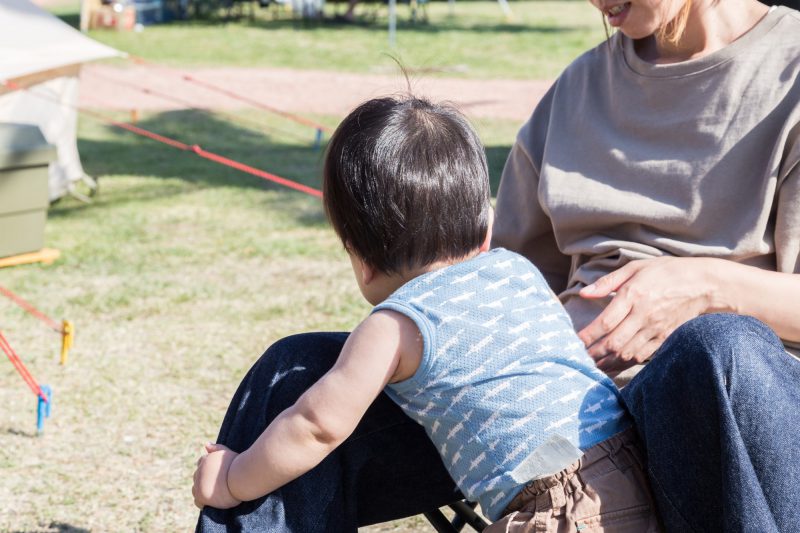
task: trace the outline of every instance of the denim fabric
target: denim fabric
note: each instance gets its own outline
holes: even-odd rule
[[[773,331],[754,319],[729,315],[707,315],[688,322],[672,334],[646,368],[623,391],[623,397],[634,418],[646,451],[650,481],[665,527],[672,532],[754,532],[793,531],[800,504],[800,442],[794,434],[800,426],[800,363],[786,354]],[[315,469],[270,495],[227,511],[205,508],[196,526],[199,532],[246,531],[284,531],[305,533],[355,531],[356,527],[428,511],[460,497],[435,450],[420,426],[408,419],[388,397],[381,395],[368,411],[353,436]],[[318,333],[289,337],[273,345],[246,375],[225,416],[218,441],[240,452],[249,446],[272,420],[333,365],[347,334]]]
[[[800,363],[785,352],[780,341],[768,327],[753,318],[720,314],[703,316],[686,323],[674,332],[646,367],[623,391],[623,398],[632,414],[645,449],[653,492],[666,527],[671,532],[747,532],[759,533],[795,531],[800,510],[800,448],[797,432],[800,427]]]
[[[316,533],[354,532],[358,526],[386,521],[427,511],[461,498],[439,456],[421,426],[405,416],[397,405],[382,394],[372,405],[352,436],[313,470],[267,496],[225,511],[206,507],[200,515],[196,530],[203,533],[245,531]],[[271,421],[332,367],[347,337],[346,333],[313,333],[289,337],[276,343],[258,360],[245,377],[232,400],[220,430],[218,441],[239,452],[249,447]]]

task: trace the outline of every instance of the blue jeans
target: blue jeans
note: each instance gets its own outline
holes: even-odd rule
[[[633,416],[646,453],[652,489],[665,525],[669,531],[738,532],[768,533],[796,531],[800,511],[800,362],[786,354],[779,339],[767,326],[752,318],[733,315],[719,314],[702,316],[683,325],[665,343],[646,367],[622,392],[626,404]]]
[[[428,511],[462,498],[421,426],[409,419],[391,399],[381,394],[369,409],[351,437],[314,469],[269,495],[228,510],[203,508],[197,526],[197,532],[227,532],[240,531],[318,533],[354,532],[358,526],[383,522]],[[223,421],[217,441],[241,453],[253,443],[269,423],[332,367],[347,337],[347,333],[311,333],[285,338],[272,345],[247,373],[234,396]]]
[[[790,522],[800,508],[800,454],[793,431],[800,426],[800,364],[786,355],[777,337],[766,326],[752,319],[728,315],[708,315],[686,323],[669,338],[650,364],[624,389],[623,395],[645,445],[653,491],[668,531],[730,531],[763,532],[792,530]],[[196,530],[203,532],[233,531],[352,532],[359,526],[425,512],[461,497],[422,428],[406,417],[388,397],[381,395],[368,411],[352,437],[313,470],[270,495],[226,511],[204,508]],[[274,418],[332,366],[347,335],[322,333],[293,336],[278,342],[265,353],[244,378],[225,416],[218,440],[237,451],[247,448]]]

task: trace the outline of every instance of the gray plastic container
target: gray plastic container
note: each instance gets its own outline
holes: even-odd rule
[[[0,258],[40,250],[44,244],[44,231],[49,203],[48,183],[49,177],[48,164],[56,158],[56,148],[47,143],[37,126],[11,123],[0,123]]]

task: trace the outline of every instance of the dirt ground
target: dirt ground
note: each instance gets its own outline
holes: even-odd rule
[[[189,75],[198,80],[231,90],[261,104],[299,115],[324,115],[342,117],[364,99],[407,91],[406,80],[400,75],[355,74],[325,71],[253,68],[207,68],[177,69],[154,66],[131,65],[126,67],[95,64],[84,66],[81,74],[80,105],[97,109],[152,111],[165,111],[190,108],[228,110],[248,107],[247,103],[186,81],[182,76]],[[547,81],[493,80],[471,80],[425,76],[414,76],[411,83],[414,94],[453,102],[472,119],[491,118],[524,122],[552,82]],[[434,530],[420,515],[403,520],[360,529],[364,533],[394,532],[399,533],[417,533]],[[46,0],[52,2],[71,0]]]
[[[228,110],[248,107],[246,103],[182,79],[185,74],[213,85],[228,88],[261,104],[299,115],[324,115],[342,117],[360,102],[372,97],[406,92],[409,88],[402,75],[358,74],[308,70],[249,68],[206,68],[178,69],[150,66],[130,66],[126,68],[101,64],[89,64],[82,68],[80,106],[98,109],[149,111],[166,111],[190,108]],[[472,119],[491,118],[524,122],[552,82],[548,81],[495,80],[468,80],[457,78],[432,77],[412,74],[411,89],[415,95],[453,102]],[[393,532],[398,533],[418,533],[434,530],[420,515],[403,520],[362,528],[361,533]],[[77,0],[33,0],[37,4],[50,7],[76,4]]]
[[[176,69],[153,66],[135,66],[125,68],[97,64],[84,66],[81,76],[81,105],[94,108],[149,111],[172,110],[190,107],[209,109],[232,109],[245,107],[249,104],[182,79],[185,74],[203,82],[228,89],[264,105],[299,114],[316,114],[343,116],[359,103],[369,98],[408,91],[405,79],[400,75],[355,74],[324,71],[284,69],[223,68]],[[535,105],[551,85],[552,81],[494,80],[470,80],[451,78],[416,76],[411,81],[414,94],[454,103],[471,118],[495,118],[522,121],[527,119]]]
[[[346,73],[327,71],[274,68],[170,68],[151,65],[143,66],[131,64],[129,68],[123,68],[101,64],[87,64],[82,67],[80,105],[104,109],[153,111],[195,108],[226,110],[247,107],[245,103],[186,81],[182,77],[185,73],[204,82],[229,89],[258,102],[289,112],[343,116],[360,102],[372,97],[407,92],[409,88],[405,79],[399,72],[393,75]],[[411,73],[412,93],[439,101],[446,100],[454,103],[471,118],[491,118],[524,121],[550,86],[553,80],[479,80],[433,76]],[[81,0],[31,0],[42,7],[54,7],[79,4]]]

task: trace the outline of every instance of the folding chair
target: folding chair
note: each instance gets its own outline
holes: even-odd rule
[[[438,533],[457,533],[462,531],[465,526],[469,526],[475,531],[480,532],[489,525],[479,514],[474,511],[476,503],[460,500],[447,505],[454,513],[454,517],[450,521],[439,508],[423,514]]]

